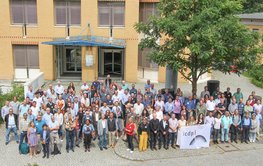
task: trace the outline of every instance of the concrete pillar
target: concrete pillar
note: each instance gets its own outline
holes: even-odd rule
[[[175,90],[177,89],[178,73],[178,72],[174,70],[169,67],[166,67],[166,75],[165,88],[173,89]]]

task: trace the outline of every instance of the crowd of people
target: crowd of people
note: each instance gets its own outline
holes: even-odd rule
[[[134,142],[138,143],[139,151],[145,151],[149,148],[155,150],[163,148],[167,150],[171,147],[175,149],[180,143],[177,138],[177,134],[181,127],[206,124],[211,125],[211,138],[215,144],[229,142],[237,142],[239,138],[242,143],[255,142],[261,128],[263,108],[261,102],[261,98],[257,97],[254,91],[246,100],[239,87],[233,95],[228,87],[225,92],[220,92],[219,86],[211,95],[206,85],[198,98],[196,94],[186,97],[179,87],[174,93],[170,93],[168,89],[163,90],[156,90],[153,84],[148,80],[143,89],[136,89],[135,84],[131,84],[131,87],[123,80],[120,85],[112,81],[108,74],[106,80],[102,81],[96,80],[89,85],[85,82],[81,85],[79,93],[72,82],[65,88],[59,80],[55,88],[51,83],[46,90],[38,89],[35,93],[30,86],[25,99],[20,103],[14,95],[13,101],[7,101],[1,111],[1,117],[4,119],[6,127],[6,146],[10,142],[9,138],[10,132],[14,133],[16,142],[19,144],[19,151],[21,154],[21,146],[25,141],[29,146],[31,157],[43,150],[43,158],[49,158],[50,152],[54,155],[61,152],[63,138],[66,139],[66,149],[67,153],[74,152],[75,147],[80,147],[82,141],[85,152],[90,152],[92,141],[99,139],[98,147],[101,151],[115,147],[117,141],[121,139],[127,142],[128,147],[127,151],[133,154],[134,148]]]

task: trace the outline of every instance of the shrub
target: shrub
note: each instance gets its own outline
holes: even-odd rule
[[[263,64],[259,65],[252,66],[254,67],[250,69],[245,73],[244,74],[244,75],[251,78],[251,82],[256,86],[261,87],[259,88],[263,88]]]
[[[23,101],[24,97],[24,87],[20,84],[14,84],[16,83],[12,84],[12,90],[9,92],[5,94],[4,95],[2,91],[0,91],[0,109],[4,106],[5,102],[6,101],[8,100],[9,101],[13,100],[13,97],[16,96],[19,102],[20,100],[20,102]],[[0,119],[0,124],[3,123],[3,120],[1,116]]]

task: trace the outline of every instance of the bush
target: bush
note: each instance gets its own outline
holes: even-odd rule
[[[245,73],[244,74],[244,75],[251,78],[251,82],[256,86],[262,88],[263,88],[263,65],[254,65],[256,66],[252,66],[254,67],[250,69]]]
[[[12,84],[12,89],[9,93],[3,94],[2,90],[1,92],[0,90],[0,108],[1,108],[5,105],[5,101],[12,101],[14,96],[16,96],[18,101],[20,102],[24,100],[24,87],[22,85],[18,84]],[[1,117],[0,120],[0,124],[3,123],[3,119]]]

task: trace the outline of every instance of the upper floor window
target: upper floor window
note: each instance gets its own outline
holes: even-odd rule
[[[61,0],[55,0],[55,24],[58,25],[80,25],[81,23],[81,4],[80,0],[67,0],[69,1]]]
[[[99,21],[99,26],[108,26],[121,27],[125,26],[125,2],[114,2],[108,1],[110,2],[99,0],[98,3],[98,9],[99,17],[98,15]]]
[[[11,12],[11,20],[12,24],[37,24],[37,11],[36,0],[10,0]]]
[[[142,22],[146,22],[144,23],[148,22],[148,21],[151,16],[155,16],[159,15],[159,12],[157,7],[158,3],[146,3],[142,2],[140,3],[139,16],[139,21]]]

